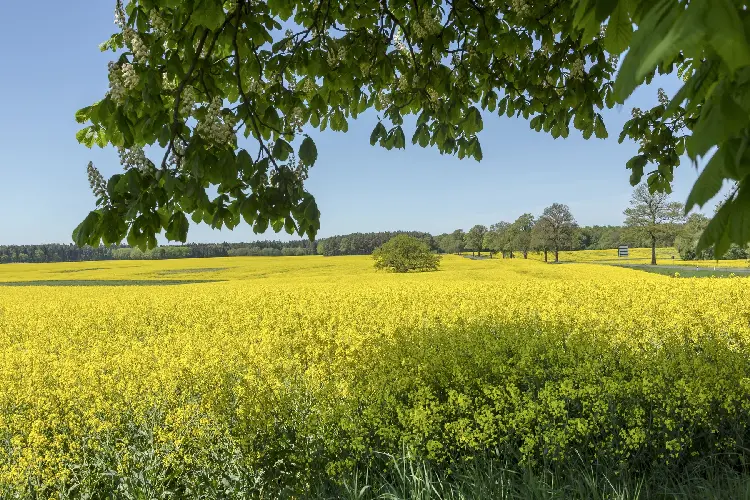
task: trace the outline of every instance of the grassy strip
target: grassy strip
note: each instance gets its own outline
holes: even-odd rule
[[[689,278],[696,277],[701,278],[714,277],[718,278],[741,277],[750,277],[750,273],[723,271],[707,269],[701,269],[699,270],[687,268],[683,269],[668,268],[655,266],[646,266],[620,265],[616,267],[622,267],[661,275],[674,276],[676,272],[679,278]]]
[[[9,287],[49,286],[54,287],[87,286],[152,286],[175,285],[218,282],[222,280],[34,280],[32,281],[22,281],[0,282],[0,286]]]

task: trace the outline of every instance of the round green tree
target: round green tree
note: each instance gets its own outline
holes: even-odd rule
[[[441,256],[431,253],[427,244],[413,237],[401,234],[391,239],[376,249],[373,253],[376,269],[384,269],[390,271],[403,273],[411,271],[416,271],[420,272],[437,270]]]

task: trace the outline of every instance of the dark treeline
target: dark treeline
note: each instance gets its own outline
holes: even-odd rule
[[[352,255],[369,255],[378,247],[398,234],[407,234],[425,242],[433,252],[446,253],[459,253],[473,249],[464,243],[465,235],[462,229],[452,232],[434,236],[427,232],[409,231],[396,231],[346,234],[319,239],[315,241],[299,240],[285,242],[268,240],[245,243],[197,243],[163,246],[144,252],[138,249],[125,246],[101,247],[97,248],[87,247],[80,248],[72,244],[53,244],[0,246],[0,264],[11,263],[33,263],[113,260],[149,260],[243,256],[296,256],[317,254],[327,256]],[[633,247],[649,247],[648,238],[634,233],[623,226],[577,226],[562,250],[614,249],[621,245]],[[680,239],[685,239],[684,231],[672,231],[661,234],[656,244],[661,247],[682,246]],[[744,258],[745,254],[741,255],[732,253],[730,258]],[[696,258],[686,253],[682,258]],[[714,255],[701,255],[702,258],[712,258]]]
[[[7,245],[0,245],[0,264],[15,263],[33,263],[120,260],[154,260],[188,258],[199,258],[256,255],[260,256],[303,255],[314,254],[315,244],[309,241],[299,240],[290,242],[272,241],[258,241],[250,243],[195,243],[183,245],[173,245],[163,246],[144,252],[138,249],[125,246],[78,247],[73,244]]]
[[[408,231],[395,231],[389,232],[353,233],[351,234],[334,236],[318,240],[316,248],[317,253],[325,256],[348,255],[369,255],[377,248],[395,236],[401,234],[405,234],[416,238],[426,243],[432,251],[439,251],[437,244],[432,235],[426,232]]]

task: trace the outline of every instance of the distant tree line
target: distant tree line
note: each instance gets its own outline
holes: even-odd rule
[[[101,246],[97,248],[88,246],[80,247],[73,244],[0,245],[0,264],[13,263],[37,263],[115,260],[153,260],[239,256],[262,256],[307,255],[314,254],[315,244],[305,240],[287,242],[275,241],[258,241],[250,243],[194,243],[179,246],[175,245],[163,246],[144,252],[139,249],[126,246]]]
[[[434,236],[427,232],[411,231],[387,231],[338,235],[312,241],[298,240],[285,242],[268,240],[248,243],[197,243],[159,247],[145,252],[126,246],[77,247],[73,244],[57,244],[0,246],[0,264],[110,260],[150,260],[239,256],[369,255],[397,235],[407,235],[422,241],[432,253],[461,254],[465,252],[498,254],[510,258],[518,257],[527,258],[530,252],[541,252],[547,262],[550,253],[557,262],[561,250],[599,250],[616,248],[621,245],[652,248],[652,262],[655,263],[655,247],[675,247],[684,260],[717,258],[711,249],[697,252],[699,238],[710,220],[700,213],[684,218],[684,205],[669,200],[668,195],[661,193],[650,193],[644,184],[635,189],[629,208],[624,210],[625,222],[623,226],[579,226],[568,206],[555,202],[538,215],[524,213],[513,222],[501,221],[489,226],[475,225],[467,231],[460,229]],[[722,259],[750,259],[750,249],[732,245]]]
[[[371,255],[375,249],[381,246],[397,235],[404,234],[415,238],[427,244],[431,251],[437,252],[439,249],[432,235],[426,232],[408,231],[395,231],[389,232],[352,233],[352,234],[334,236],[318,240],[316,248],[319,255],[329,256],[346,255]]]

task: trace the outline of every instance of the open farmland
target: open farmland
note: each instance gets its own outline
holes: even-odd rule
[[[442,471],[490,453],[503,463],[531,470],[570,469],[585,461],[644,477],[656,468],[675,475],[714,456],[729,468],[741,468],[750,439],[750,279],[679,279],[601,265],[551,265],[519,259],[476,261],[447,255],[439,272],[401,275],[374,272],[370,257],[235,258],[154,262],[110,262],[1,266],[0,285],[0,498],[37,494],[46,498],[97,497],[106,491],[149,497],[198,496],[239,498],[313,495],[317,484],[336,484],[369,467],[377,467],[379,453],[408,454]],[[164,280],[184,283],[165,287]]]

